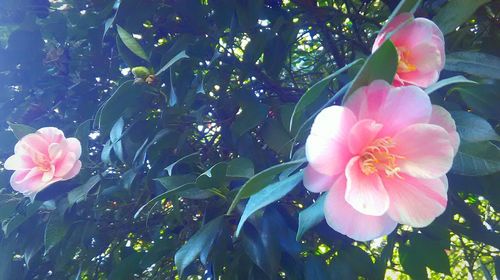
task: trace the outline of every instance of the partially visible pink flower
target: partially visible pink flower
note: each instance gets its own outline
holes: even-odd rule
[[[380,32],[375,41],[372,49],[372,53],[379,48],[391,33],[393,33],[390,39],[397,49],[398,55],[398,66],[396,75],[394,81],[394,86],[411,85],[416,85],[423,88],[430,86],[438,80],[440,71],[444,68],[445,60],[444,39],[443,34],[436,24],[425,18],[419,18],[413,19],[412,15],[408,13],[404,13],[397,16]]]
[[[428,96],[422,89],[414,86],[393,87],[384,81],[378,80],[357,90],[346,102],[343,106],[331,106],[321,111],[316,118],[306,142],[306,154],[309,164],[305,169],[304,184],[307,189],[313,192],[327,192],[324,211],[327,223],[335,230],[356,240],[364,241],[373,239],[392,232],[398,223],[419,227],[427,226],[446,209],[448,183],[445,175],[450,169],[459,144],[459,140],[454,121],[446,110],[439,106],[432,105]]]
[[[79,159],[81,154],[81,145],[78,139],[74,138],[65,138],[64,134],[61,130],[51,127],[40,128],[37,132],[23,136],[15,146],[15,154],[8,158],[4,164],[6,170],[16,170],[11,177],[10,182],[13,189],[23,194],[32,198],[39,192],[55,182],[68,180],[76,176],[80,171],[82,164]]]

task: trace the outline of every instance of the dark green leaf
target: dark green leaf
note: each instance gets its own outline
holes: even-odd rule
[[[298,128],[298,122],[301,118],[305,112],[309,105],[311,105],[324,91],[330,82],[337,76],[347,70],[351,67],[363,61],[359,59],[345,66],[324,78],[316,83],[312,86],[302,95],[300,99],[295,106],[290,120],[290,124],[289,131],[296,131]]]
[[[302,179],[303,173],[299,172],[281,181],[279,181],[268,186],[251,196],[247,204],[239,222],[235,235],[237,237],[239,234],[242,227],[245,222],[252,214],[270,204],[280,199],[293,190],[296,186]]]
[[[227,162],[227,167],[226,174],[228,177],[241,178],[251,178],[254,174],[254,167],[253,162],[246,158],[240,157]]]
[[[185,58],[189,58],[185,51],[182,51],[179,53],[164,65],[161,69],[156,72],[156,75],[159,75],[169,68],[178,61],[179,61]]]
[[[118,25],[116,25],[119,37],[125,45],[131,51],[136,55],[146,61],[150,61],[144,50],[135,38],[129,33],[121,27]]]
[[[299,222],[296,239],[297,241],[301,239],[304,233],[313,227],[321,222],[324,218],[324,202],[326,195],[321,195],[312,205],[305,209],[299,212]]]
[[[176,252],[175,257],[175,263],[179,271],[179,274],[182,276],[185,268],[195,260],[206,247],[211,247],[218,234],[220,231],[224,221],[224,217],[221,216],[209,222],[200,228],[200,230],[195,234]]]
[[[70,205],[83,201],[87,196],[88,192],[102,179],[99,175],[95,175],[91,177],[90,177],[86,183],[74,189],[68,193],[68,200]]]
[[[460,83],[468,83],[477,84],[477,83],[466,78],[462,76],[455,76],[453,77],[441,80],[430,86],[425,89],[426,94],[430,94],[437,90],[450,85]]]
[[[29,134],[36,132],[36,129],[26,125],[20,124],[16,124],[9,122],[7,122],[10,128],[16,137],[16,138],[20,140],[23,137]]]
[[[481,77],[495,79],[500,79],[500,58],[489,54],[477,52],[469,51],[464,51],[462,52],[455,52],[447,55],[446,60],[445,69],[451,71],[463,72],[469,74]]]
[[[348,91],[344,97],[344,101],[356,90],[361,87],[369,85],[372,81],[380,79],[387,81],[390,84],[392,84],[397,68],[398,62],[398,55],[396,49],[391,41],[387,40],[368,58],[357,75]]]
[[[470,108],[474,112],[483,116],[487,118],[496,120],[500,120],[500,110],[498,110],[498,105],[500,102],[500,93],[495,85],[468,85],[466,86],[456,87],[449,91],[457,91],[460,95],[463,100]]]
[[[457,128],[457,130],[460,135],[461,139],[470,142],[478,142],[492,140],[500,140],[500,136],[496,133],[491,125],[485,120],[478,116],[471,113],[466,112],[462,111],[454,111],[456,112],[451,112],[452,116],[455,121]]]
[[[302,159],[294,161],[288,162],[276,165],[269,168],[260,172],[248,180],[241,188],[235,197],[227,213],[231,213],[241,199],[247,198],[256,193],[264,188],[272,182],[276,176],[288,168],[302,165],[305,161],[305,159]]]
[[[44,238],[45,250],[45,255],[55,246],[64,239],[68,230],[68,225],[64,221],[64,217],[60,215],[56,212],[53,212],[50,217],[46,225]]]
[[[468,20],[475,12],[478,8],[486,3],[490,2],[490,0],[450,0],[445,6],[440,9],[437,14],[432,20],[438,25],[441,30],[445,35],[454,31],[458,27]]]
[[[452,171],[457,174],[469,176],[482,176],[495,173],[500,171],[500,152],[499,148],[490,142],[486,141],[482,142],[471,143],[463,142],[460,145],[459,150],[453,162]]]

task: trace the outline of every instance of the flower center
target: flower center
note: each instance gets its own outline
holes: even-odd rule
[[[408,61],[411,56],[411,52],[405,48],[401,47],[398,48],[396,48],[398,55],[398,72],[409,72],[414,71],[418,68],[413,64],[412,64]]]
[[[51,163],[47,156],[37,152],[36,152],[32,155],[32,159],[35,164],[36,164],[40,171],[45,172],[47,172],[51,170]]]
[[[388,177],[397,176],[395,177],[402,178],[398,173],[400,170],[395,161],[404,157],[391,153],[390,149],[394,147],[395,145],[393,141],[390,137],[385,137],[376,139],[371,145],[366,147],[361,154],[360,161],[360,167],[362,171],[365,175],[369,175],[377,172],[382,169]]]

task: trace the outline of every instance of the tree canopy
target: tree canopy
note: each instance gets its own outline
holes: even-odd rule
[[[359,279],[468,279],[494,279],[500,266],[499,252],[500,154],[499,144],[500,2],[485,0],[384,0],[0,0],[0,163],[13,154],[17,140],[41,127],[56,127],[81,141],[83,167],[77,177],[50,185],[31,200],[14,191],[9,180],[12,172],[0,167],[0,279]],[[331,229],[323,219],[324,196],[310,192],[302,186],[302,169],[306,163],[304,145],[315,116],[325,106],[341,104],[353,91],[377,79],[393,82],[399,55],[391,42],[372,52],[373,42],[387,21],[404,12],[433,20],[445,35],[446,63],[438,83],[426,88],[432,102],[447,109],[455,120],[461,143],[448,177],[449,185],[447,210],[426,228],[401,225],[388,236],[361,243]]]

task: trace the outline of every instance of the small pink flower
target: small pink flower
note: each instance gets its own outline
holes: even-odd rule
[[[82,164],[79,159],[81,154],[81,145],[78,139],[74,138],[65,138],[64,134],[61,130],[51,127],[40,128],[37,132],[24,136],[15,146],[15,154],[8,158],[4,164],[6,170],[16,170],[11,177],[10,182],[13,189],[23,194],[32,198],[39,192],[55,182],[68,180],[76,176],[80,171]]]
[[[394,32],[390,39],[397,49],[399,62],[396,75],[394,81],[394,86],[411,85],[416,85],[424,88],[429,86],[438,80],[440,71],[444,68],[445,61],[444,38],[442,33],[435,23],[425,18],[419,18],[413,19],[412,15],[408,13],[397,15],[378,35],[373,45],[372,52],[378,49],[387,38],[390,33]]]
[[[422,89],[414,86],[393,87],[384,81],[378,80],[357,90],[346,102],[343,106],[333,106],[326,108],[319,113],[314,122],[306,142],[306,154],[309,164],[305,170],[304,185],[311,192],[327,192],[324,211],[327,223],[335,230],[356,240],[364,241],[373,239],[392,232],[398,223],[405,224],[415,227],[425,227],[445,210],[447,202],[447,183],[446,174],[450,169],[459,144],[459,140],[454,121],[446,110],[439,106],[432,105],[428,96]]]

